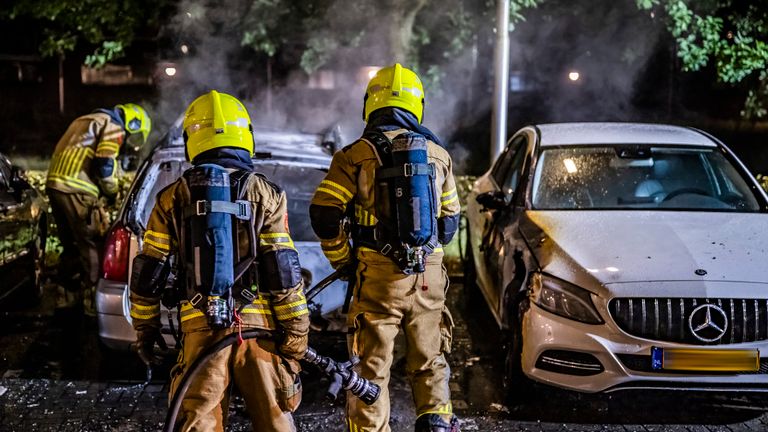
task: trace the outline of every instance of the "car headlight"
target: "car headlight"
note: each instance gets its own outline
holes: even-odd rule
[[[592,302],[589,292],[570,283],[541,273],[533,273],[531,285],[531,299],[535,304],[551,313],[588,324],[599,324],[604,323]]]

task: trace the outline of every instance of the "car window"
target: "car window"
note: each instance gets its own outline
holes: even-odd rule
[[[255,165],[255,171],[262,174],[285,191],[288,201],[288,218],[292,239],[296,241],[319,241],[311,227],[309,219],[309,205],[315,190],[325,175],[325,171],[315,168],[289,165],[271,162],[260,162]],[[156,195],[164,188],[179,178],[190,166],[186,161],[169,160],[161,163],[157,171],[148,170],[147,179],[143,181],[153,182],[150,188],[142,194],[146,198],[137,200],[137,203],[144,202],[144,204],[138,204],[137,214],[140,216],[141,226],[146,227],[150,214],[155,203]]]
[[[507,147],[503,154],[499,158],[493,168],[491,174],[497,185],[501,188],[506,178],[516,152],[516,150],[525,137],[519,136],[512,141]]]
[[[163,189],[178,179],[186,169],[190,166],[186,161],[174,160],[166,160],[159,163],[157,170],[147,170],[145,178],[139,180],[150,186],[147,190],[143,191],[136,201],[137,207],[136,213],[139,218],[141,226],[146,227],[151,212],[155,204],[157,194]]]
[[[522,137],[513,142],[509,151],[512,155],[510,164],[504,179],[499,185],[501,189],[507,196],[509,200],[519,184],[522,173],[527,152],[526,139]]]
[[[570,147],[547,149],[543,151],[537,164],[532,187],[532,206],[537,209],[655,209],[737,211],[753,212],[761,210],[758,199],[752,192],[743,174],[717,149],[681,147],[648,147],[640,152],[635,151],[627,153],[622,146],[598,146],[594,147]]]

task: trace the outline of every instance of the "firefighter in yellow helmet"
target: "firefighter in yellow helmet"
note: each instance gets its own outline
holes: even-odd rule
[[[46,182],[46,190],[58,229],[58,235],[63,247],[59,267],[59,289],[56,306],[60,308],[76,307],[81,297],[86,314],[94,314],[94,292],[100,266],[101,242],[109,223],[101,198],[113,200],[118,190],[118,177],[122,174],[121,161],[132,155],[136,155],[139,146],[145,142],[151,129],[151,120],[143,108],[133,103],[116,105],[113,109],[100,109],[76,119],[69,127],[56,146],[51,161]],[[78,272],[80,281],[76,282]]]
[[[458,432],[458,421],[452,411],[449,388],[450,370],[444,355],[450,352],[452,335],[452,319],[445,305],[448,279],[442,265],[443,245],[450,241],[457,228],[460,209],[449,155],[432,132],[421,124],[424,108],[423,88],[417,74],[397,64],[380,70],[369,82],[364,101],[363,118],[367,124],[363,136],[334,155],[327,175],[316,190],[310,209],[312,225],[321,242],[323,252],[335,268],[351,268],[354,272],[351,303],[348,317],[350,354],[360,357],[359,374],[382,387],[382,396],[370,407],[353,398],[347,398],[348,429],[353,432],[389,431],[390,406],[387,388],[393,356],[395,335],[403,328],[406,339],[406,370],[412,386],[417,415],[416,432]],[[345,230],[343,221],[349,215],[352,229]]]
[[[159,359],[154,354],[155,345],[165,346],[160,330],[160,299],[169,297],[164,292],[171,256],[175,264],[177,285],[173,290],[180,315],[183,347],[171,377],[170,400],[188,368],[203,349],[230,334],[249,328],[280,330],[280,340],[247,340],[218,352],[193,379],[181,407],[179,431],[223,431],[226,425],[230,387],[233,382],[244,397],[254,431],[295,431],[292,414],[301,400],[300,361],[307,349],[309,320],[298,255],[288,229],[286,193],[253,170],[254,143],[250,118],[243,104],[231,95],[211,91],[195,99],[186,110],[183,130],[187,156],[193,165],[179,179],[159,193],[144,235],[141,253],[134,259],[130,288],[131,316],[137,335],[136,350],[148,367]]]

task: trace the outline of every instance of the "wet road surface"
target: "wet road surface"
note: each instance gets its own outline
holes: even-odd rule
[[[112,352],[99,344],[94,320],[53,313],[51,294],[38,307],[18,310],[6,305],[0,313],[0,431],[160,431],[167,404],[166,378],[174,358],[156,370],[152,382],[144,387],[145,372],[133,353]],[[449,359],[453,369],[451,387],[454,409],[461,418],[463,431],[741,431],[768,430],[767,398],[669,392],[636,392],[607,395],[583,395],[535,385],[515,404],[507,402],[502,388],[501,337],[476,294],[466,293],[460,284],[454,283],[449,295],[449,302],[455,317],[454,350]],[[331,402],[323,396],[329,382],[309,367],[303,375],[304,399],[295,417],[299,431],[343,431],[343,397]],[[397,344],[391,385],[392,411],[391,425],[394,432],[412,431],[415,414],[411,405],[410,390],[405,377],[404,344]],[[313,335],[311,343],[322,353],[340,359],[345,357],[344,338],[336,335]],[[251,430],[240,398],[233,398],[229,431]]]

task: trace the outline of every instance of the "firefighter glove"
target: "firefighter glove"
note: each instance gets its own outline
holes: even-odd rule
[[[133,347],[144,364],[148,367],[162,363],[163,357],[168,351],[167,344],[162,336],[159,328],[147,328],[137,332],[137,341]],[[159,348],[159,352],[156,353],[155,348],[156,344]]]
[[[282,355],[288,359],[298,361],[303,359],[308,347],[308,332],[297,333],[286,331],[280,344],[279,350]]]
[[[342,281],[349,281],[354,278],[357,267],[357,260],[352,260],[345,263],[338,268],[339,274],[339,279]]]

